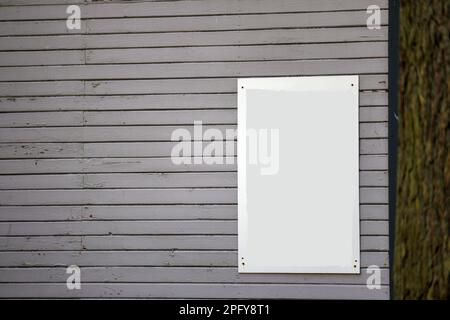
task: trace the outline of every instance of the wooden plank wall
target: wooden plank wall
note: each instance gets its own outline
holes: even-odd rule
[[[0,0],[0,298],[73,298],[354,298],[385,299],[389,297],[388,232],[387,90],[388,86],[388,0],[233,0],[110,2],[86,2],[78,0]],[[236,165],[174,165],[171,161],[171,132],[180,126],[191,129],[194,120],[202,120],[205,126],[223,130],[236,127],[236,77],[336,75],[360,74],[361,265],[361,275],[237,274],[237,196]],[[80,4],[83,18],[81,30],[66,30],[66,8],[69,3]],[[82,290],[67,290],[65,267],[74,264],[82,268]],[[377,30],[368,30],[366,8],[373,4],[380,5],[382,27]],[[366,286],[369,265],[381,266],[382,288],[370,291]]]

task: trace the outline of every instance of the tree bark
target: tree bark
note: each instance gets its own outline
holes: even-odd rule
[[[428,1],[400,0],[400,55],[399,100],[399,135],[397,177],[397,203],[396,240],[394,270],[395,299],[449,299],[449,293],[449,197],[448,190],[450,179],[449,136],[449,119],[450,109],[448,95],[450,84],[448,77],[450,53],[449,47],[449,30],[450,0],[434,0]]]

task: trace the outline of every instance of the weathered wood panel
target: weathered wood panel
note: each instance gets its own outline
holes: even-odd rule
[[[199,172],[236,171],[236,159],[228,157],[224,160],[224,164],[193,164],[189,165],[185,164],[178,165],[173,163],[170,158],[144,158],[140,157],[134,158],[119,158],[62,159],[6,159],[1,161],[0,174],[31,174],[54,173],[77,173],[81,172],[88,173],[138,172]],[[387,170],[387,144],[383,140],[380,142],[372,142],[380,139],[373,139],[369,141],[375,145],[374,155],[364,155],[360,156],[360,166],[361,170]],[[365,144],[361,144],[361,149],[364,145]]]
[[[358,42],[360,43],[322,44],[281,45],[247,46],[218,46],[196,47],[152,48],[86,50],[86,62],[92,64],[115,63],[186,62],[209,61],[249,61],[307,59],[322,59],[376,57],[385,57],[387,53],[387,42]]]
[[[26,6],[3,8],[0,16],[0,20],[32,20],[55,19],[63,19],[66,17],[65,6],[42,6],[42,4],[52,4],[79,3],[82,9],[85,14],[85,18],[113,18],[134,17],[169,16],[198,15],[250,13],[308,12],[323,11],[339,11],[360,9],[365,10],[369,5],[374,4],[373,0],[337,0],[333,1],[321,0],[313,0],[297,1],[293,0],[283,1],[274,6],[271,0],[259,0],[257,7],[251,2],[244,2],[236,0],[221,0],[212,2],[181,1],[180,3],[173,3],[169,1],[142,3],[87,3],[83,0],[1,0],[0,5],[29,4],[38,4],[41,6]],[[384,9],[388,7],[388,0],[377,0],[375,3]]]
[[[55,65],[73,65],[86,63],[93,64],[132,63],[192,62],[231,61],[263,61],[317,59],[356,58],[385,57],[387,52],[387,42],[380,42],[363,42],[320,44],[296,44],[284,45],[218,46],[151,48],[85,50],[44,51],[26,51],[0,52],[0,66]]]
[[[178,189],[96,189],[74,190],[30,190],[0,191],[0,204],[5,205],[52,205],[93,204],[233,204],[237,203],[237,190],[234,188],[215,188],[195,189]],[[360,202],[370,204],[384,204],[388,203],[388,193],[387,188],[379,187],[370,188],[364,187],[360,187]]]
[[[0,0],[0,298],[26,297],[93,298],[103,297],[124,298],[357,298],[384,299],[389,297],[388,162],[387,158],[388,66],[388,0],[284,0],[280,1],[260,0],[256,6],[254,0],[99,2],[75,0]],[[173,130],[180,127],[192,129],[193,121],[201,120],[205,128],[236,129],[236,78],[358,74],[360,78],[360,168],[362,273],[358,275],[237,274],[237,225],[236,156],[229,157],[224,164],[175,165],[169,156],[175,143],[170,138]],[[67,292],[65,266],[75,263],[83,268],[83,290]],[[68,3],[82,6],[82,30],[66,30],[66,8]],[[381,7],[381,29],[366,29],[366,8],[373,3]],[[367,290],[367,266],[381,266],[382,286],[380,290]],[[236,141],[227,142],[236,152]]]
[[[37,51],[26,51],[22,52],[18,51],[8,52],[0,52],[0,66],[16,66],[39,65],[64,65],[81,64],[85,62],[85,58],[83,50],[74,50],[70,51],[66,50],[64,51],[45,51],[41,52]]]
[[[230,220],[237,219],[237,205],[132,205],[134,206],[121,205],[99,206],[85,205],[83,206],[0,206],[0,221],[75,221],[82,220],[93,221],[97,220],[102,221],[112,221],[123,220],[129,221],[138,220],[142,221],[149,220],[197,220],[201,219],[208,220]],[[363,220],[388,220],[388,209],[387,205],[371,205],[360,205],[360,218]]]
[[[101,282],[154,283],[162,282],[167,283],[273,283],[324,284],[365,284],[370,275],[365,268],[361,268],[361,275],[353,275],[349,277],[342,277],[338,275],[329,275],[325,274],[319,275],[275,274],[239,274],[235,268],[229,267],[214,268],[202,267],[173,267],[169,268],[161,267],[82,267],[83,283]],[[55,267],[50,268],[46,267],[37,268],[29,267],[27,268],[2,268],[0,271],[0,283],[10,280],[14,282],[52,283],[57,282],[65,283],[67,275],[65,268]],[[388,269],[381,268],[381,284],[385,285],[389,284],[389,274]]]
[[[58,126],[64,127],[65,126],[80,126],[84,124],[83,117],[83,112],[35,112],[33,113],[2,113],[0,117],[0,127],[35,127]]]
[[[0,222],[0,235],[5,236],[66,235],[83,235],[87,234],[96,235],[108,235],[112,234],[117,235],[143,234],[150,235],[201,234],[237,234],[237,222],[234,220],[200,220],[196,221],[190,220],[173,220],[169,221],[86,221],[56,222]],[[361,235],[388,235],[388,223],[385,221],[365,220],[361,222]]]
[[[161,298],[205,298],[205,292],[208,299],[230,299],[243,298],[278,299],[284,298],[309,299],[351,299],[386,299],[389,295],[389,287],[384,285],[378,290],[369,290],[366,285],[343,285],[327,284],[321,285],[299,284],[284,284],[280,285],[270,284],[157,284],[109,284],[101,283],[84,285],[83,290],[67,290],[66,284],[41,284],[32,283],[28,284],[0,284],[0,297],[31,298],[38,296],[45,298],[105,298],[150,298],[154,299]]]
[[[0,142],[96,142],[103,141],[107,142],[120,141],[172,141],[172,133],[178,129],[186,129],[191,135],[192,140],[202,140],[201,137],[194,136],[194,124],[188,126],[184,125],[176,126],[109,126],[87,127],[71,127],[59,128],[55,127],[47,128],[0,128]],[[360,123],[360,138],[387,138],[387,122],[381,122],[379,123]],[[203,125],[203,133],[209,129],[213,128],[220,131],[221,134],[225,139],[227,130],[235,133],[237,125]]]
[[[236,250],[238,244],[236,235],[189,235],[185,236],[181,235],[153,235],[97,236],[84,235],[82,236],[28,236],[0,237],[0,249],[4,251],[33,251],[38,250],[42,251],[67,250],[162,250]],[[361,251],[388,251],[388,236],[361,236]]]
[[[365,27],[338,27],[336,28],[326,28],[254,30],[226,31],[210,31],[157,33],[147,33],[127,34],[125,38],[122,34],[109,34],[95,35],[91,34],[77,35],[17,36],[1,38],[0,50],[43,50],[76,49],[124,48],[175,47],[223,45],[254,45],[283,43],[288,44],[313,43],[340,42],[388,41],[387,27],[380,27],[380,29],[370,30]]]
[[[388,72],[388,63],[387,58],[364,58],[360,59],[343,59],[278,61],[262,62],[257,61],[239,62],[165,63],[141,64],[84,65],[60,66],[38,66],[16,67],[0,67],[0,81],[28,81],[51,80],[70,80],[127,79],[134,79],[145,78],[149,79],[160,78],[183,78],[196,77],[200,78],[211,77],[236,77],[265,76],[292,76],[325,75],[368,74]]]
[[[81,34],[86,32],[92,34],[115,33],[169,32],[192,31],[207,31],[264,29],[283,28],[300,28],[323,27],[354,26],[362,26],[366,25],[367,16],[364,11],[336,11],[332,12],[282,13],[275,13],[248,15],[217,15],[195,16],[130,18],[119,19],[115,18],[81,20],[81,30],[71,30],[66,28],[65,24],[60,21],[54,20],[14,21],[0,22],[0,36],[23,35]],[[381,25],[387,25],[387,13],[381,16]]]
[[[0,252],[0,267],[20,266],[24,267],[51,266],[66,266],[75,264],[81,267],[88,266],[188,266],[223,267],[235,267],[238,260],[237,251],[192,251],[171,250],[167,251],[58,251],[14,252]],[[388,252],[361,252],[361,267],[367,267],[374,264],[384,268],[388,266]]]
[[[188,125],[195,123],[193,121],[202,121],[202,124],[237,124],[237,114],[236,109],[214,109],[212,110],[175,110],[153,111],[96,111],[38,112],[28,112],[2,113],[0,120],[0,127],[36,127],[59,126],[90,126],[119,125]],[[360,107],[360,122],[387,122],[387,107]]]
[[[237,94],[228,94],[175,94],[153,95],[134,95],[112,96],[70,96],[66,97],[62,96],[44,97],[18,97],[0,98],[0,110],[13,112],[18,111],[47,111],[58,110],[62,111],[75,110],[143,110],[162,109],[166,110],[179,109],[204,109],[227,108],[237,108]],[[360,92],[360,106],[386,106],[388,103],[388,97],[386,92]]]
[[[98,206],[82,205],[84,206],[0,206],[0,221],[65,221],[88,220],[110,220],[114,221],[119,220],[178,220],[182,219],[187,220],[196,220],[201,219],[212,220],[217,219],[222,220],[233,219],[237,219],[237,205],[138,205],[128,206],[124,205]],[[367,210],[369,215],[386,218],[387,214],[385,209],[380,208],[378,209],[362,209],[362,215]]]
[[[237,187],[237,172],[216,172],[214,173],[131,173],[101,174],[88,174],[28,175],[0,175],[0,190],[39,189],[78,189],[87,188],[92,189],[115,188],[185,188],[191,187],[196,188],[221,187]],[[388,186],[388,176],[387,171],[360,171],[360,185],[372,187],[377,186]]]

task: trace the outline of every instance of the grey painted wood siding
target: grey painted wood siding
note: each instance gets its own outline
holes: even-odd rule
[[[247,0],[104,2],[73,0],[0,0],[0,298],[56,297],[61,298],[326,298],[389,299],[388,158],[388,20],[388,0]],[[170,158],[172,146],[171,131],[180,127],[191,129],[194,120],[202,120],[205,126],[221,129],[236,128],[237,116],[236,77],[332,75],[360,74],[360,161],[361,275],[241,274],[237,273],[237,169],[235,164],[217,165],[174,165]],[[67,4],[80,4],[83,19],[81,30],[66,30]],[[81,267],[82,290],[67,290],[65,267],[75,264]],[[367,7],[373,3],[381,7],[381,29],[370,30],[366,27]],[[366,286],[369,265],[381,266],[382,289],[369,290]]]

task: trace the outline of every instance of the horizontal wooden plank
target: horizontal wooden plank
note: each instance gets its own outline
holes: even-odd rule
[[[64,34],[81,34],[86,32],[86,21],[81,19],[81,29],[68,29],[66,25],[65,21],[48,20],[49,21],[14,21],[0,22],[0,36],[30,35],[47,35]]]
[[[237,251],[185,251],[171,250],[169,251],[53,251],[19,252],[0,252],[0,266],[4,267],[19,266],[25,267],[50,266],[68,266],[74,264],[80,267],[89,266],[170,266],[212,266],[236,267],[238,259]],[[373,264],[383,268],[388,266],[388,252],[361,252],[361,267],[367,267]]]
[[[92,221],[50,222],[22,222],[0,223],[0,235],[24,235],[28,236],[35,235],[106,235],[110,234],[115,235],[140,234],[152,235],[167,234],[175,235],[180,234],[237,234],[237,222],[232,220],[196,221],[190,220],[174,221]],[[377,221],[372,221],[372,225],[366,226],[368,233],[372,233],[380,228]]]
[[[0,43],[0,50],[37,50],[80,49],[125,48],[172,47],[227,45],[289,44],[312,43],[374,41],[388,41],[388,28],[383,26],[378,29],[371,30],[365,27],[359,27],[288,29],[220,31],[153,33],[121,34],[110,34],[94,35],[90,34],[78,35],[60,35],[4,37]]]
[[[200,93],[232,93],[237,92],[237,80],[233,78],[217,79],[206,79],[160,80],[122,80],[100,81],[87,81],[85,87],[85,93],[88,95],[106,95],[129,94],[164,94],[177,93],[181,94]],[[360,78],[360,90],[383,90],[387,89],[387,75],[362,75]],[[27,82],[25,86],[34,86],[34,83]],[[23,89],[22,92],[14,91],[19,95],[25,95]],[[57,94],[55,91],[51,94]],[[37,90],[31,90],[34,92]]]
[[[360,188],[360,203],[373,204],[387,204],[389,199],[388,194],[388,188],[380,187],[375,187],[373,188]]]
[[[11,191],[0,191],[0,205],[62,205],[85,204],[237,204],[237,190],[233,188],[183,189],[179,189],[99,189],[77,190],[35,190],[27,191],[23,190]],[[371,204],[383,204],[388,203],[388,193],[387,188],[380,187],[368,188],[363,186],[360,190],[360,202]]]
[[[368,272],[368,268],[362,268],[360,275],[339,275],[323,274],[319,275],[309,274],[243,274],[237,272],[237,268],[229,267],[216,268],[194,267],[173,267],[169,268],[159,267],[82,267],[82,283],[101,282],[155,283],[159,282],[172,283],[292,283],[301,283],[305,284],[309,283],[348,284],[366,284],[368,278],[372,273]],[[45,283],[66,282],[67,276],[66,269],[55,267],[53,268],[2,268],[0,271],[0,282],[10,282],[19,283],[24,282]],[[389,270],[384,268],[380,270],[382,286],[389,283]]]
[[[238,246],[238,240],[236,235],[168,235],[148,236],[136,235],[128,236],[28,236],[0,237],[0,251],[33,251],[37,250],[41,251],[70,250],[179,250],[237,250]],[[389,251],[389,240],[388,236],[361,236],[361,251]]]
[[[92,189],[113,188],[179,188],[191,187],[195,188],[214,187],[237,187],[237,172],[215,172],[213,173],[167,173],[163,174],[159,173],[107,174],[70,174],[48,175],[0,175],[0,190],[39,189],[75,189],[88,188]],[[360,174],[360,186],[388,186],[388,176],[387,171],[362,171]]]
[[[61,128],[57,127],[41,128],[0,128],[0,142],[93,142],[106,141],[104,142],[133,141],[172,141],[171,137],[174,130],[181,129],[187,129],[192,135],[192,140],[202,140],[200,139],[193,136],[194,128],[193,124],[188,126],[113,126],[109,127],[105,126],[93,127],[67,127]],[[211,128],[217,129],[221,132],[223,137],[226,137],[226,130],[232,131],[236,130],[236,125],[202,125],[203,132]],[[383,124],[374,127],[367,124],[361,124],[361,128],[362,134],[370,135],[377,134],[377,130],[382,130]]]
[[[111,172],[165,172],[196,171],[200,172],[205,171],[231,171],[236,169],[236,163],[234,158],[234,164],[230,164],[226,162],[223,164],[174,164],[170,158],[95,158],[91,159],[39,159],[33,160],[29,159],[17,160],[2,160],[0,167],[0,174],[6,174],[47,173],[71,173],[88,172],[92,173]]]
[[[81,50],[47,51],[22,51],[0,52],[0,66],[13,66],[74,65],[86,63],[91,64],[143,63],[182,62],[240,61],[263,61],[319,59],[387,57],[387,42],[378,42],[363,42],[320,44],[267,45],[259,46],[255,45],[247,46],[217,46],[195,47],[147,48],[125,49],[90,49],[85,52]]]
[[[83,188],[83,181],[84,175],[76,174],[64,174],[60,175],[0,175],[0,190],[15,189],[72,189]]]
[[[215,171],[236,171],[236,158],[227,158],[223,164],[174,164],[170,158],[92,158],[90,159],[27,159],[1,160],[0,165],[0,174],[20,174],[55,173],[100,173],[131,172],[192,172]],[[368,155],[360,156],[360,170],[387,170],[387,144],[386,148],[382,150],[384,155]]]
[[[194,137],[194,125],[181,126],[113,126],[83,127],[66,127],[62,128],[58,127],[18,128],[0,128],[0,142],[5,142],[9,143],[14,142],[91,142],[148,141],[172,141],[172,134],[179,129],[184,129],[191,133],[191,139],[199,141],[201,137]],[[387,138],[387,122],[376,123],[360,123],[360,138]],[[236,130],[236,125],[231,124],[227,125],[202,125],[203,133],[212,128],[220,131],[223,138],[225,138],[227,131],[231,134]]]
[[[375,122],[371,123],[360,123],[359,128],[360,126],[359,134],[360,138],[364,139],[365,138],[387,138],[388,136],[388,123],[386,122]]]
[[[52,81],[48,82],[44,81],[22,82],[0,82],[0,95],[11,97],[36,96],[81,95],[114,95],[145,94],[172,94],[170,93],[183,94],[218,93],[233,93],[237,91],[237,80],[233,78],[214,78],[210,79],[176,79],[154,80],[121,80],[99,81],[66,81],[58,82]],[[387,89],[387,75],[362,75],[360,79],[360,90],[381,90],[382,92]]]
[[[388,140],[383,138],[384,139],[360,139],[360,154],[387,154],[388,152]]]
[[[0,236],[20,236],[59,235],[63,236],[70,235],[170,235],[177,235],[181,234],[186,235],[221,235],[233,235],[237,234],[237,220],[199,220],[195,221],[191,220],[170,220],[166,221],[81,221],[59,222],[0,222]],[[368,221],[361,221],[361,235],[388,235],[388,221],[366,220]]]
[[[0,176],[0,189],[42,189],[97,188],[159,188],[182,187],[237,187],[237,172],[216,172],[214,173],[165,173],[167,174],[155,173],[121,174],[92,174],[34,175]],[[363,178],[371,183],[377,184],[381,177],[372,175]]]
[[[235,46],[180,47],[170,48],[149,48],[94,50],[91,49],[86,51],[86,62],[90,64],[133,63],[183,62],[224,61],[250,61],[273,60],[284,60],[293,59],[297,60],[312,59],[353,58],[387,57],[387,42],[359,42],[357,43],[308,44],[293,45]],[[42,54],[46,52],[40,53],[36,53],[37,58]]]
[[[101,143],[21,143],[4,143],[0,144],[0,149],[3,152],[1,158],[5,159],[12,158],[31,158],[36,159],[55,158],[90,157],[149,157],[162,157],[169,158],[173,147],[178,144],[175,142],[130,142],[126,143],[116,142],[113,143],[103,142]],[[360,155],[377,154],[387,154],[387,148],[386,139],[360,139]],[[224,154],[227,147],[234,148],[236,155],[236,143],[232,141],[202,141],[203,148],[209,145],[215,145],[218,150],[223,148]],[[372,130],[383,132],[382,126],[375,126]],[[230,155],[224,163],[234,162]],[[180,165],[176,172],[187,167]],[[114,164],[121,164],[118,160]],[[374,168],[370,167],[369,169],[377,169],[381,167]],[[200,167],[193,163],[192,166]],[[2,164],[8,164],[8,162],[2,162]],[[130,163],[129,159],[124,161]],[[137,164],[141,162],[131,162]],[[364,167],[364,162],[360,164]],[[104,164],[112,164],[106,162]],[[374,158],[375,161],[379,158]],[[143,160],[148,162],[148,159]],[[35,165],[39,164],[36,161]],[[385,170],[385,167],[380,168]]]
[[[221,110],[198,110],[146,111],[130,111],[102,112],[87,111],[84,113],[85,121],[85,125],[141,125],[146,123],[149,124],[190,124],[196,121],[201,121],[204,123],[218,124],[222,123],[237,123],[237,109],[232,109],[230,110],[225,109]]]
[[[73,96],[39,97],[28,97],[22,98],[18,97],[0,98],[0,111],[5,112],[31,111],[80,110],[146,110],[163,109],[168,110],[177,109],[192,109],[237,108],[237,95],[233,93],[226,94],[175,94],[153,95],[134,95],[112,96]],[[388,106],[388,97],[387,92],[379,91],[375,92],[360,92],[360,106]]]
[[[79,111],[75,111],[73,112],[44,112],[22,113],[2,113],[0,117],[0,127],[29,127],[64,126],[81,126],[84,124],[83,117],[83,112]]]
[[[232,15],[204,16],[170,17],[158,18],[96,19],[88,20],[86,27],[87,33],[122,33],[145,32],[168,32],[216,30],[241,30],[258,29],[291,28],[327,27],[346,26],[361,26],[366,25],[367,15],[365,11],[318,12],[252,15]],[[39,34],[41,28],[48,30],[45,24],[35,24],[36,34]],[[381,24],[386,26],[388,18],[387,14],[381,14]],[[22,29],[18,29],[15,34],[21,34]],[[25,27],[23,32],[29,32]]]
[[[60,158],[77,158],[82,157],[86,158],[99,157],[161,157],[170,158],[172,150],[179,142],[136,142],[122,143],[118,142],[110,143],[18,143],[0,144],[0,158],[5,159],[18,159],[25,158],[40,159],[51,158],[55,159]],[[223,150],[224,154],[228,145],[237,154],[237,150],[236,141],[217,141],[216,142],[206,141],[199,142],[204,147],[213,143],[218,150]]]
[[[21,6],[30,5],[55,4],[66,4],[73,3],[75,4],[84,2],[86,0],[0,0],[0,5],[3,6],[13,6],[19,5]]]
[[[114,96],[79,96],[57,97],[38,97],[16,98],[0,98],[0,107],[2,111],[33,111],[56,110],[127,110],[158,109],[200,109],[223,108],[236,108],[237,104],[237,94],[168,94],[166,95],[136,95]]]
[[[388,171],[386,170],[384,171],[361,171],[360,174],[360,186],[386,186],[386,188],[389,184],[388,177]]]
[[[24,251],[47,250],[82,250],[82,236],[19,236],[15,237],[5,236],[0,236],[0,251]]]
[[[237,234],[237,220],[176,220],[158,221],[95,221],[45,222],[0,222],[0,236],[45,236],[52,235],[56,236],[79,235],[161,235],[201,235],[222,234],[233,235]],[[388,235],[388,221],[369,220],[361,221],[361,235]]]
[[[389,209],[388,205],[372,204],[370,205],[360,205],[360,217],[361,219],[370,220],[388,220],[389,218]]]
[[[76,158],[85,155],[83,148],[85,146],[81,143],[31,143],[27,144],[15,143],[10,144],[0,144],[0,159],[6,159],[31,158],[35,159],[46,158]],[[159,143],[155,142],[155,147],[160,149]],[[101,148],[101,143],[98,147]]]
[[[389,251],[389,236],[361,236],[360,239],[360,249],[363,251]]]
[[[197,16],[133,18],[118,19],[114,18],[81,20],[81,28],[73,30],[67,28],[64,20],[16,21],[0,22],[0,36],[60,34],[80,34],[84,33],[95,34],[114,33],[159,32],[199,31],[214,30],[241,30],[287,28],[335,27],[340,26],[365,26],[367,18],[366,10],[356,11],[316,12],[300,13],[294,13],[242,15],[219,15]],[[388,20],[387,12],[383,10],[380,16],[382,25],[386,25]]]
[[[266,0],[258,1],[258,5],[254,5],[254,1],[220,0],[213,3],[196,1],[179,1],[175,3],[168,1],[153,1],[133,3],[82,3],[80,7],[84,18],[110,18],[133,17],[173,16],[196,15],[227,14],[245,14],[291,12],[335,11],[344,10],[363,10],[373,3],[384,9],[388,7],[388,0],[358,0],[339,0],[335,1],[317,0],[296,1],[292,0],[283,0],[274,5],[272,1]],[[78,3],[84,2],[80,0],[10,0],[1,0],[0,5],[28,4],[27,6],[1,8],[0,20],[32,20],[63,19],[67,17],[66,6],[58,5],[43,5],[41,4]],[[39,4],[39,6],[33,6],[29,4]]]
[[[360,234],[363,235],[377,235],[375,236],[382,235],[389,235],[389,222],[387,221],[368,220],[366,221],[361,221],[360,224]]]
[[[210,189],[112,189],[68,190],[50,190],[16,191],[0,191],[0,205],[34,205],[87,204],[223,204],[235,204],[237,201],[237,190],[228,188],[212,188]]]
[[[65,49],[63,50],[72,49],[85,49],[85,41],[86,35],[77,35],[55,35],[33,36],[16,36],[2,37],[2,41],[0,43],[0,51],[9,51],[32,50],[52,50]]]
[[[216,109],[214,110],[176,110],[154,111],[106,111],[96,112],[92,111],[40,112],[28,112],[2,113],[0,119],[0,127],[20,127],[43,126],[76,126],[133,125],[159,125],[164,124],[175,125],[190,125],[197,121],[202,121],[203,124],[237,124],[237,113],[236,109]],[[379,121],[385,121],[381,118],[378,118]]]
[[[67,95],[81,95],[85,92],[85,87],[82,81],[41,81],[37,82],[0,82],[0,94],[5,97],[36,96]]]
[[[237,219],[237,205],[140,205],[126,206],[122,205],[102,206],[97,206],[85,205],[83,206],[0,206],[0,221],[49,221],[106,220],[125,220],[129,221],[134,220],[196,220],[201,219],[212,220]],[[388,205],[360,205],[360,218],[367,220],[388,220]]]
[[[360,107],[359,111],[359,121],[366,122],[375,122],[388,121],[388,107],[383,106],[377,107],[374,106],[370,107]]]
[[[241,298],[278,299],[285,298],[312,299],[389,299],[389,286],[383,286],[378,290],[369,290],[366,285],[302,284],[208,284],[164,284],[160,283],[154,284],[102,284],[85,284],[82,290],[67,290],[66,284],[0,284],[0,297],[7,298],[34,298],[38,297],[45,298],[119,298],[183,298],[232,299]]]
[[[88,220],[175,220],[179,219],[188,220],[196,220],[201,219],[212,220],[237,219],[237,205],[141,205],[125,206],[121,205],[105,206],[94,206],[84,205],[81,206],[0,206],[0,221],[65,221]],[[378,217],[383,217],[386,212],[379,210],[374,212],[370,211],[372,215]],[[361,208],[362,216],[366,210]]]
[[[0,118],[0,127],[32,127],[75,126],[136,125],[189,125],[194,123],[194,121],[202,121],[203,124],[237,124],[237,109],[215,109],[213,110],[180,110],[148,111],[69,111],[63,112],[59,111],[51,112],[25,112],[3,113]],[[387,107],[360,107],[360,122],[387,122]]]
[[[85,55],[84,51],[80,50],[65,50],[63,51],[24,51],[20,52],[16,51],[10,52],[0,52],[0,66],[12,66],[43,65],[66,65],[81,64],[85,63]]]
[[[56,66],[0,67],[0,81],[79,80],[124,79],[150,79],[199,77],[245,77],[268,76],[291,76],[324,75],[388,73],[388,58],[366,58],[361,59],[303,60],[261,62],[257,61],[241,62],[214,62],[192,63],[169,63],[135,64],[91,65]]]
[[[82,81],[50,81],[46,82],[42,81],[43,82],[0,82],[0,95],[9,97],[20,96],[34,96],[51,95],[53,92],[57,95],[74,95],[83,94],[84,90],[84,86]]]

